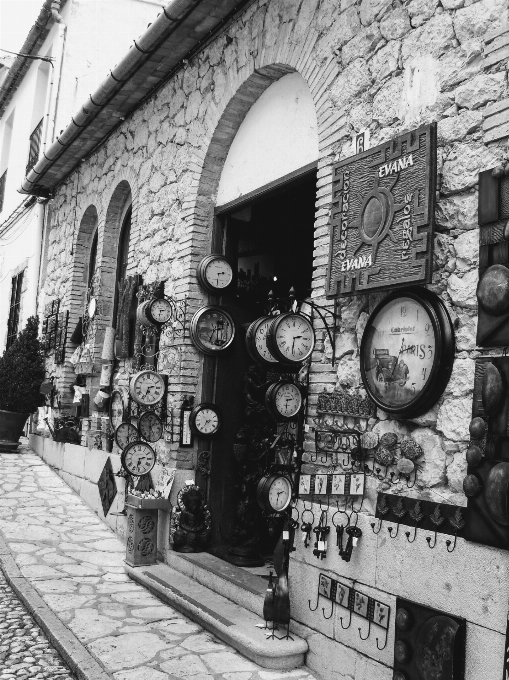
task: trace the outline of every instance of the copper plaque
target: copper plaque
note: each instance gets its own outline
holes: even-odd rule
[[[436,185],[436,123],[424,126],[333,165],[333,177],[327,297],[345,296],[414,283],[430,283],[432,274],[433,226]]]

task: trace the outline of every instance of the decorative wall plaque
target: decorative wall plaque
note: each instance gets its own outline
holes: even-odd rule
[[[327,297],[351,295],[411,283],[430,283],[432,274],[433,226],[436,184],[436,124],[431,124],[400,136],[395,139],[336,163],[333,167],[333,199],[332,203]]]

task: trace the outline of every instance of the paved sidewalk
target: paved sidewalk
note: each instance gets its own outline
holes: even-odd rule
[[[72,631],[111,676],[118,680],[164,680],[189,677],[193,680],[275,680],[279,678],[297,678],[301,680],[313,680],[314,676],[305,668],[287,672],[269,671],[249,661],[132,581],[125,575],[123,564],[125,546],[66,483],[26,446],[22,445],[18,454],[0,454],[0,530],[23,576],[34,587],[57,617]]]

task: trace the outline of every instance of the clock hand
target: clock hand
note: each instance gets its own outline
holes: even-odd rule
[[[209,338],[209,342],[212,341],[213,334],[217,332],[217,324],[216,326],[212,326],[213,329],[211,334]]]

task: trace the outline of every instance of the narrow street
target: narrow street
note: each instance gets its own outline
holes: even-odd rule
[[[124,545],[57,474],[23,444],[19,454],[0,454],[0,530],[22,574],[38,592],[52,611],[77,637],[115,680],[167,680],[171,677],[184,678],[190,676],[195,680],[274,680],[287,677],[312,680],[313,676],[305,669],[283,672],[268,671],[246,659],[129,579],[123,570]],[[36,666],[36,650],[28,657],[22,644],[13,644],[9,651],[20,655],[14,659]],[[1,672],[0,678],[28,677],[33,678],[60,677],[60,671],[52,670],[50,675],[13,673],[11,666]],[[29,627],[34,625],[19,605],[12,605],[1,625],[17,613]],[[71,677],[68,672],[62,671],[62,678]],[[33,636],[39,642],[39,631]]]

